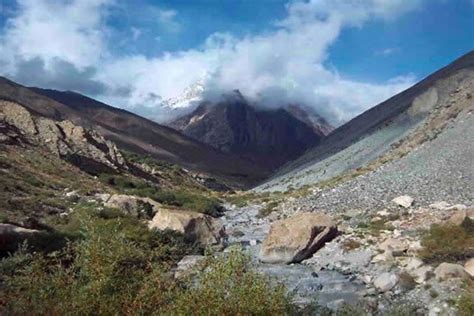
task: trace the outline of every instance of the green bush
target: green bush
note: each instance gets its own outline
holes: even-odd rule
[[[180,191],[162,190],[153,185],[141,180],[135,179],[129,177],[117,175],[104,174],[100,176],[101,181],[127,194],[150,198],[160,203],[167,205],[207,214],[216,217],[222,215],[223,209],[219,200],[215,198],[209,197],[202,194],[194,193],[186,191]]]
[[[178,281],[172,277],[172,267],[186,254],[196,254],[202,251],[186,241],[183,236],[173,232],[150,231],[136,219],[125,217],[104,218],[89,207],[89,212],[77,211],[77,220],[81,221],[80,238],[66,244],[62,249],[47,253],[30,252],[26,245],[13,255],[0,261],[0,309],[4,314],[55,315],[77,315],[184,314],[202,315],[207,314],[284,314],[291,304],[283,287],[275,285],[252,269],[248,257],[235,249],[225,258],[210,258],[205,272],[200,275],[197,283],[193,280]]]
[[[228,253],[226,257],[211,258],[205,271],[199,277],[195,285],[180,293],[172,309],[172,314],[185,315],[281,315],[289,313],[291,309],[291,300],[283,286],[272,284],[269,280],[252,269],[250,263],[250,258],[236,248]]]
[[[446,262],[456,262],[468,258],[474,254],[474,232],[472,229],[472,224],[470,221],[460,226],[449,224],[440,225],[436,224],[431,227],[428,232],[424,234],[421,241],[423,248],[420,253],[421,257],[426,261],[435,263]]]

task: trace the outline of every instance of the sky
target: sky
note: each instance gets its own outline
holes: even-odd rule
[[[80,92],[117,107],[151,115],[159,121],[169,119],[171,114],[162,105],[163,100],[179,97],[186,88],[198,82],[203,82],[206,97],[210,98],[238,88],[249,100],[265,107],[278,107],[293,103],[312,107],[336,126],[404,89],[474,48],[474,0],[226,0],[0,0],[0,74],[25,85]]]

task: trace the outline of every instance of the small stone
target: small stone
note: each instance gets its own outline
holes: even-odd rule
[[[437,279],[441,281],[445,281],[454,278],[460,278],[465,279],[469,277],[468,273],[464,270],[464,267],[458,264],[446,263],[441,263],[435,270],[434,272]]]
[[[417,283],[421,284],[425,282],[431,278],[434,275],[432,271],[433,271],[432,267],[428,266],[422,266],[418,268],[411,272],[411,274],[414,278]]]
[[[406,269],[410,271],[413,270],[417,269],[423,265],[423,261],[418,258],[413,257],[409,259],[406,266]]]
[[[379,249],[386,251],[391,251],[393,256],[400,256],[404,254],[407,250],[408,249],[408,245],[406,242],[396,238],[389,238],[380,244]]]
[[[392,202],[393,202],[398,205],[405,208],[409,208],[413,203],[414,199],[411,197],[407,195],[403,195],[405,196],[400,196],[393,199]]]
[[[383,273],[376,278],[374,282],[374,286],[381,292],[386,292],[390,290],[398,283],[399,279],[399,278],[396,274],[386,272],[388,273]]]

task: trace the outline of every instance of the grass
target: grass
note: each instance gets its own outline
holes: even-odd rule
[[[81,222],[78,238],[65,244],[61,249],[50,252],[32,252],[30,247],[24,245],[13,255],[0,261],[0,272],[2,284],[0,291],[0,309],[7,314],[52,315],[82,315],[86,314],[107,315],[139,314],[206,315],[214,314],[239,315],[287,314],[291,307],[291,299],[282,286],[277,285],[253,270],[248,256],[238,249],[231,250],[226,256],[208,257],[204,271],[198,275],[198,279],[179,281],[172,277],[172,266],[186,254],[203,253],[193,245],[187,242],[178,233],[149,231],[146,226],[133,218],[122,216],[103,218],[93,205],[83,205],[73,220]]]
[[[465,289],[459,298],[456,303],[458,310],[460,316],[469,316],[474,315],[474,281],[470,280],[466,283]]]
[[[99,178],[103,183],[113,187],[123,193],[143,197],[147,197],[166,205],[207,214],[216,217],[221,215],[223,211],[220,201],[216,198],[205,194],[201,192],[193,192],[185,190],[171,190],[161,189],[152,184],[140,179],[122,175],[101,174]]]
[[[421,242],[423,248],[420,253],[421,258],[427,262],[431,263],[452,262],[456,262],[460,260],[466,259],[474,255],[474,222],[467,217],[461,226],[457,226],[452,224],[434,225],[423,235]]]

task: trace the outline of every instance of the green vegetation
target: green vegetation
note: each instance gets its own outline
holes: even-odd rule
[[[140,314],[186,314],[197,315],[220,314],[232,315],[255,314],[285,314],[290,310],[290,300],[283,287],[274,284],[252,269],[248,257],[238,250],[233,250],[225,257],[209,257],[205,271],[198,276],[198,282],[191,280],[178,281],[172,277],[171,267],[186,254],[201,253],[200,248],[185,241],[182,236],[169,232],[150,231],[136,219],[124,216],[105,218],[90,205],[83,205],[72,220],[80,222],[79,238],[69,242],[60,249],[53,252],[31,252],[29,246],[24,246],[13,255],[2,260],[0,264],[2,287],[0,291],[0,307],[5,314],[100,315]],[[64,227],[75,227],[66,222]]]
[[[422,238],[422,243],[423,249],[420,253],[421,257],[426,261],[431,263],[454,262],[468,258],[474,254],[474,223],[468,217],[460,227],[452,224],[434,225],[426,232]]]
[[[262,208],[258,211],[257,218],[262,218],[266,217],[272,213],[272,212],[276,211],[276,207],[277,207],[279,203],[275,201],[271,202],[270,202],[263,208]]]
[[[75,190],[81,194],[85,194],[99,190],[103,187],[91,177],[81,172],[76,168],[42,150],[41,148],[16,150],[6,148],[0,152],[0,207],[1,221],[8,221],[19,222],[30,217],[43,218],[49,216],[55,216],[72,206],[72,201],[64,195],[65,190]]]
[[[467,282],[466,287],[462,294],[457,302],[458,311],[460,316],[469,316],[474,315],[474,281],[471,280]]]
[[[163,204],[207,214],[215,217],[220,216],[223,209],[218,199],[201,193],[192,192],[184,190],[163,190],[152,184],[140,179],[121,175],[102,174],[99,178],[102,182],[113,187],[119,191],[127,194],[150,198]]]

